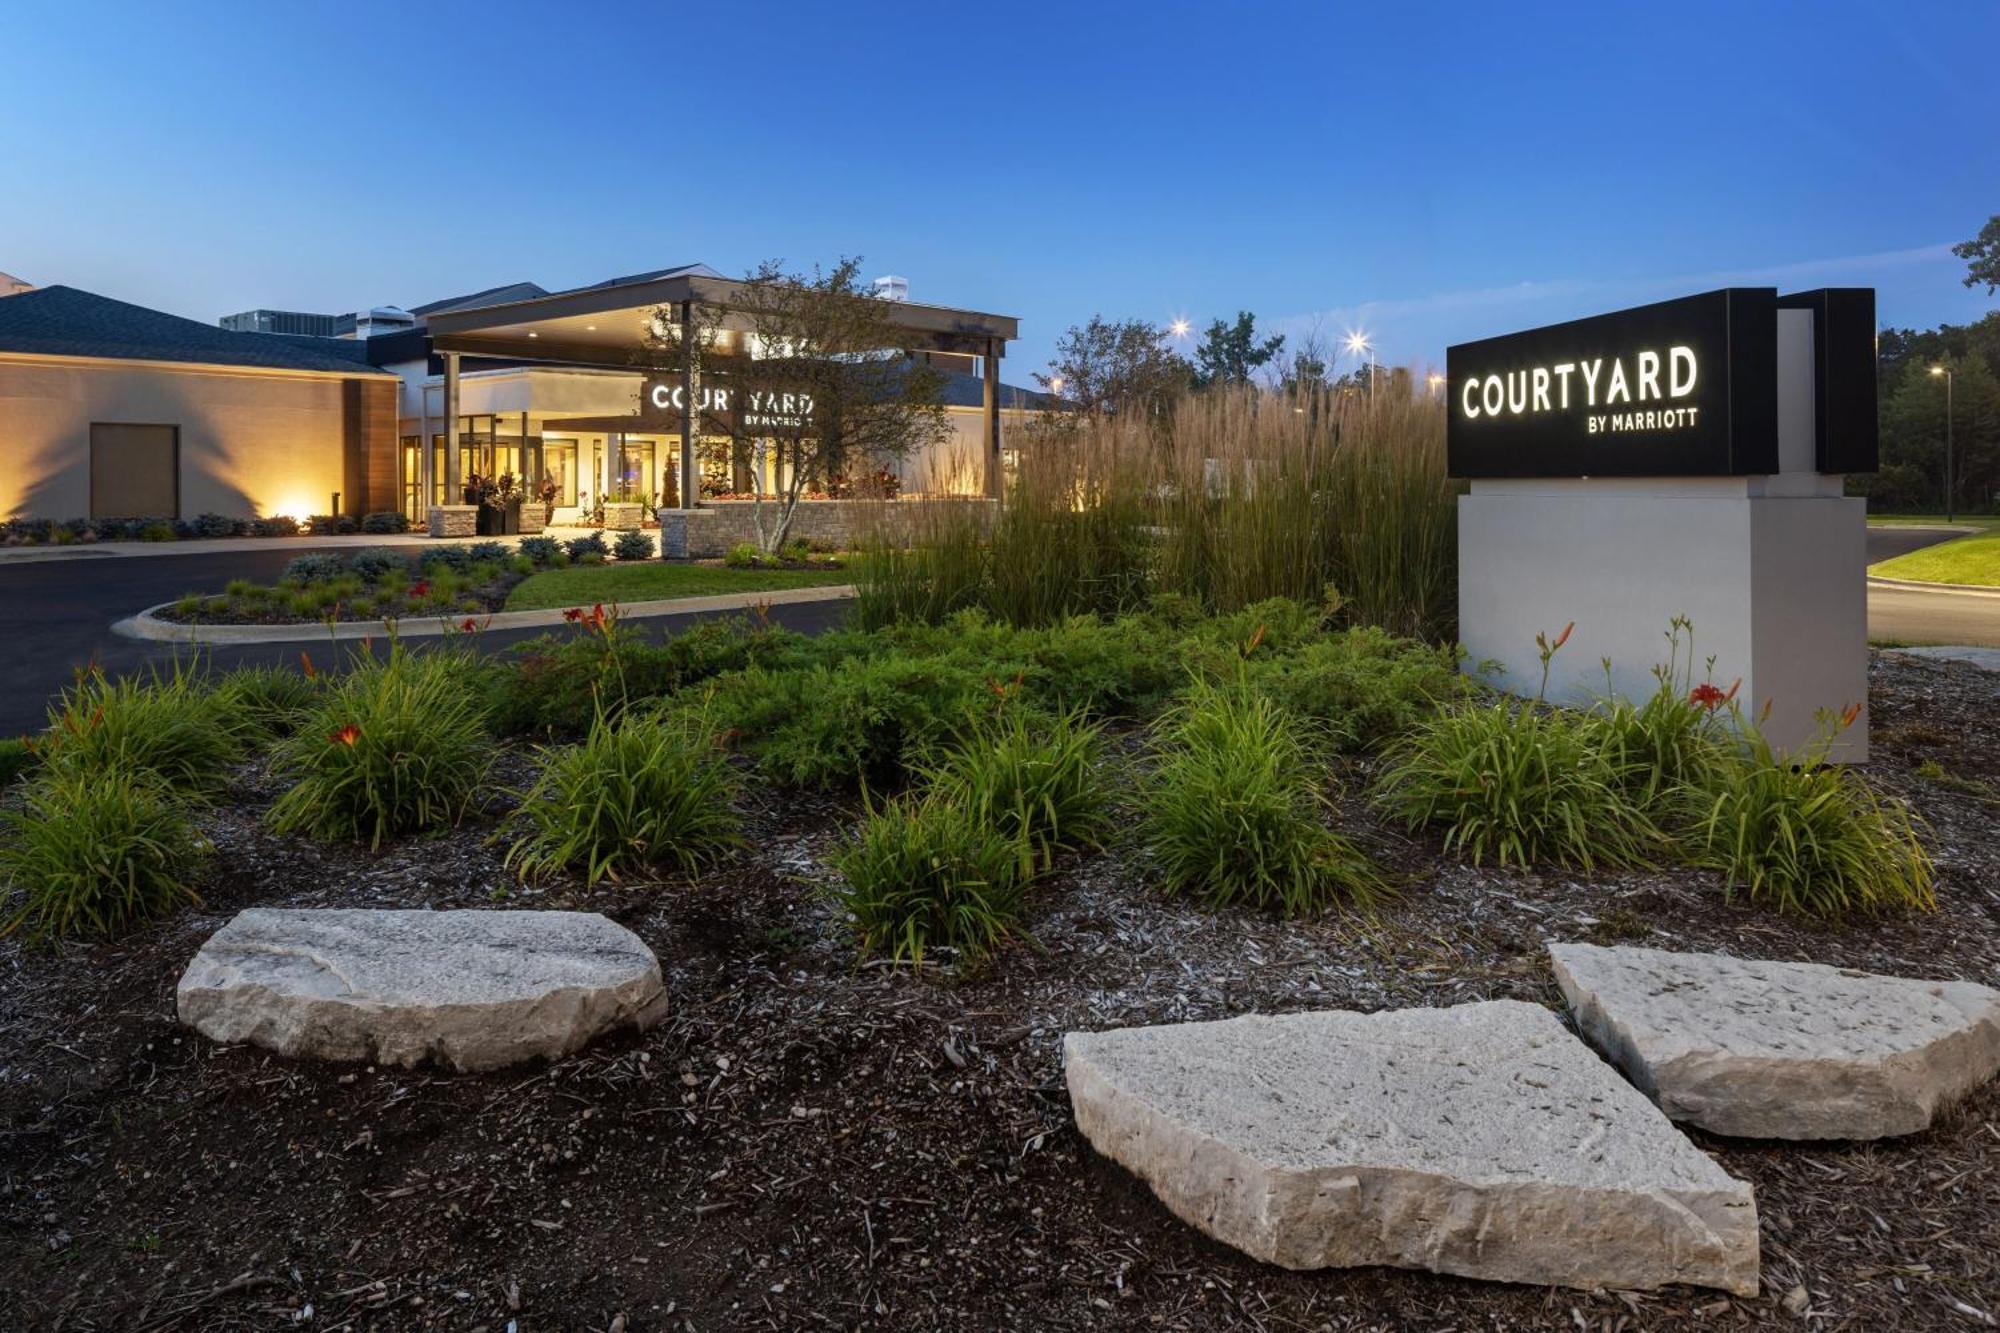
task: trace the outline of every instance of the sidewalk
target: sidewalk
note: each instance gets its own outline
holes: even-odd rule
[[[512,545],[520,540],[518,536],[494,537],[434,538],[416,531],[396,534],[362,534],[260,538],[242,537],[179,540],[163,542],[119,541],[50,545],[0,546],[0,564],[86,559],[147,557],[225,553],[238,551],[352,549],[381,547],[467,545],[494,540]],[[540,534],[566,541],[601,529],[552,525]],[[615,541],[616,533],[605,532],[605,541]]]

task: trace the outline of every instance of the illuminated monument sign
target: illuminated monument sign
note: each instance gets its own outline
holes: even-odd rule
[[[1684,616],[1694,623],[1696,662],[1713,657],[1719,686],[1740,682],[1753,714],[1771,705],[1765,733],[1782,749],[1809,741],[1821,716],[1866,701],[1865,533],[1861,501],[1844,496],[1843,475],[1877,466],[1873,291],[1830,289],[1783,296],[1769,288],[1732,288],[1454,346],[1447,357],[1448,468],[1471,485],[1460,501],[1460,637],[1470,661],[1502,663],[1495,685],[1532,694],[1541,680],[1532,638],[1575,621],[1574,636],[1550,670],[1549,697],[1582,703],[1608,688],[1636,699],[1651,693],[1668,621]],[[1835,745],[1837,758],[1865,758],[1865,721]]]
[[[1820,448],[1809,470],[1839,472],[1873,471],[1873,294],[1865,289],[1830,289],[1782,297],[1770,288],[1732,288],[1455,346],[1447,354],[1449,472],[1461,478],[1755,476],[1793,470],[1777,456],[1779,311],[1812,311],[1820,389],[1839,386],[1849,400],[1819,414],[1842,425],[1835,457]]]

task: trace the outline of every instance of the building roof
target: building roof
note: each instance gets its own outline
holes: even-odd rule
[[[491,288],[465,295],[447,298],[408,308],[408,312],[421,320],[431,315],[447,311],[472,309],[498,304],[531,299],[551,294],[547,290],[532,282],[523,281]]]
[[[963,372],[946,372],[940,396],[947,407],[984,408],[984,388],[981,376]],[[1004,410],[1045,410],[1051,401],[1045,393],[1003,383],[999,387],[999,407]]]
[[[0,302],[0,353],[182,362],[321,372],[370,373],[364,344],[336,347],[337,340],[288,335],[236,332],[58,284],[25,292]]]

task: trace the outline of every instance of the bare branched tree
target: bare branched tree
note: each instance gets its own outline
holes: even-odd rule
[[[749,273],[729,309],[731,331],[725,335],[697,309],[692,346],[684,352],[677,312],[663,307],[651,322],[646,358],[649,365],[678,367],[685,353],[695,357],[701,435],[728,437],[734,471],[750,473],[754,527],[761,550],[772,553],[787,540],[799,501],[809,490],[863,488],[873,472],[947,438],[951,428],[942,402],[943,374],[900,349],[893,305],[861,284],[859,256],[807,274],[788,273],[779,261],[769,261]]]

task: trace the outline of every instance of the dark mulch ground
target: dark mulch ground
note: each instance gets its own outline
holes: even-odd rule
[[[460,906],[492,903],[506,882],[483,827],[371,856],[271,839],[254,822],[269,793],[253,790],[211,819],[221,860],[207,908],[117,943],[0,961],[0,1327],[44,1329],[626,1328],[1701,1329],[1750,1325],[1857,1330],[1990,1327],[2000,1314],[2000,1087],[1989,1086],[1924,1135],[1879,1144],[1796,1146],[1698,1139],[1758,1192],[1766,1294],[1746,1301],[1692,1288],[1633,1295],[1518,1288],[1376,1269],[1299,1275],[1258,1265],[1180,1225],[1133,1179],[1089,1153],[1071,1126],[1057,1049],[1064,1030],[1331,1006],[1374,1008],[1509,996],[1557,1004],[1541,949],[1547,939],[1630,941],[2000,982],[1999,677],[1961,666],[1883,656],[1874,672],[1878,780],[1915,801],[1932,823],[1942,882],[1939,913],[1829,929],[1727,903],[1712,880],[1685,872],[1584,876],[1472,871],[1380,826],[1355,802],[1349,816],[1411,884],[1381,919],[1290,923],[1162,903],[1130,856],[1090,857],[1041,892],[1032,925],[1042,949],[1014,948],[981,975],[955,979],[857,963],[814,886],[827,843],[852,821],[850,806],[809,798],[765,798],[757,856],[698,886],[506,893],[510,904],[595,906],[635,929],[661,956],[675,1008],[660,1027],[552,1066],[477,1077],[301,1065],[185,1035],[172,1021],[172,984],[203,936],[244,904]]]

